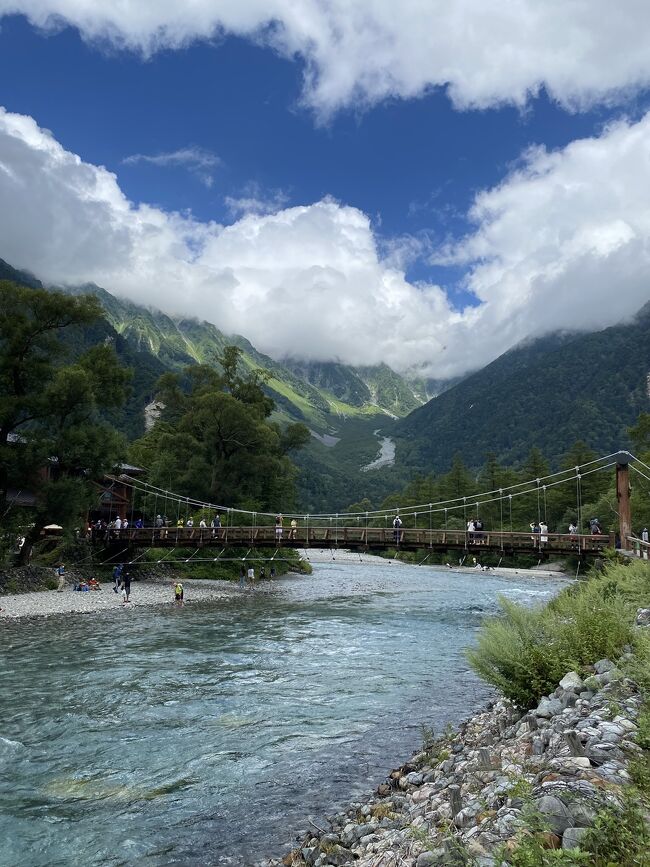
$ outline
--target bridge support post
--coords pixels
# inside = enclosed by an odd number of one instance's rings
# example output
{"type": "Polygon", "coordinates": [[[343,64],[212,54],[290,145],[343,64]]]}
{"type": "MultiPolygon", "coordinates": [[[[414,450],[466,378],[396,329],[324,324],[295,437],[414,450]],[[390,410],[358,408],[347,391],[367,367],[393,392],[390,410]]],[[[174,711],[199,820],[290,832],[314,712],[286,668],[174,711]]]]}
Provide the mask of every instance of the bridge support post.
{"type": "Polygon", "coordinates": [[[626,551],[631,546],[627,538],[632,535],[629,472],[629,457],[626,452],[617,454],[616,473],[616,491],[618,504],[619,518],[619,530],[621,549],[626,551]]]}

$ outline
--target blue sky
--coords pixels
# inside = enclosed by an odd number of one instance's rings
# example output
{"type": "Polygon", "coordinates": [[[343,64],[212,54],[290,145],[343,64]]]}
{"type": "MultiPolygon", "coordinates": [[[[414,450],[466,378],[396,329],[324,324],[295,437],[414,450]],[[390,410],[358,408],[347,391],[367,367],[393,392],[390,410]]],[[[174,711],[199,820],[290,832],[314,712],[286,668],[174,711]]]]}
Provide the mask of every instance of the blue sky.
{"type": "MultiPolygon", "coordinates": [[[[449,303],[449,314],[487,300],[471,281],[476,255],[466,251],[440,255],[476,231],[467,214],[476,196],[509,181],[527,150],[536,145],[561,153],[577,139],[601,139],[610,120],[623,117],[629,125],[644,117],[648,90],[638,85],[618,100],[598,99],[580,111],[568,109],[556,92],[551,99],[544,88],[518,105],[515,97],[497,96],[487,106],[459,106],[436,81],[425,82],[416,98],[388,92],[377,97],[343,95],[333,110],[319,111],[318,96],[305,98],[305,70],[313,67],[314,59],[260,44],[258,40],[222,33],[214,39],[191,39],[182,47],[164,46],[147,58],[138,50],[124,49],[68,25],[46,34],[21,15],[7,15],[0,22],[0,103],[8,113],[29,116],[67,152],[115,174],[121,191],[134,207],[151,204],[164,213],[182,212],[201,224],[235,225],[257,203],[265,202],[270,212],[315,204],[330,196],[342,206],[354,208],[369,218],[373,239],[385,260],[394,249],[406,282],[440,285],[449,303]],[[180,152],[185,158],[174,161],[164,156],[180,152]],[[187,161],[193,152],[203,165],[187,161]]],[[[508,338],[525,336],[509,326],[508,338]]],[[[528,168],[528,183],[538,171],[528,168]]]]}

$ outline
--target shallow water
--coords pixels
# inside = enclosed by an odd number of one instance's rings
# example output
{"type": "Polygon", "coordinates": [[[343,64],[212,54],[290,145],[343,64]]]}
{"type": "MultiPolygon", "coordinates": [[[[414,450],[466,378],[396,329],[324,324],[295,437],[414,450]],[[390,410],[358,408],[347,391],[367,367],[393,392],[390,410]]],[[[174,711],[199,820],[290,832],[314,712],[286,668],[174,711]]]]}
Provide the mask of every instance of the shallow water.
{"type": "Polygon", "coordinates": [[[483,616],[495,610],[499,592],[520,600],[547,598],[558,584],[528,577],[502,578],[437,572],[428,568],[334,563],[316,566],[313,577],[282,580],[278,592],[207,604],[148,608],[0,624],[0,865],[188,865],[247,864],[266,855],[281,853],[311,816],[316,821],[369,792],[421,742],[421,724],[439,729],[468,715],[490,694],[467,667],[463,654],[483,616]]]}

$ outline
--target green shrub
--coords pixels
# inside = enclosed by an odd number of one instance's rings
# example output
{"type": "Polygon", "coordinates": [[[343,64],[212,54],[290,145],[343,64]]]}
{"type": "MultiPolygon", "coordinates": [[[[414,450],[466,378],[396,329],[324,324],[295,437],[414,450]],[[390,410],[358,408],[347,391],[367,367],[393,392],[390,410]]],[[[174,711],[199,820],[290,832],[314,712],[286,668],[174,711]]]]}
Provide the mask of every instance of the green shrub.
{"type": "Polygon", "coordinates": [[[650,841],[642,803],[631,792],[625,791],[621,808],[610,807],[600,812],[593,827],[589,829],[581,841],[580,849],[590,855],[589,863],[597,867],[609,867],[609,865],[620,865],[620,867],[648,867],[650,863],[650,853],[648,849],[650,841]]]}
{"type": "Polygon", "coordinates": [[[477,647],[467,653],[471,664],[479,675],[520,706],[528,707],[536,704],[541,696],[553,691],[562,677],[571,669],[580,670],[602,657],[619,657],[624,646],[633,641],[633,624],[635,609],[647,599],[650,584],[650,571],[647,565],[630,567],[614,565],[587,581],[570,587],[545,607],[533,609],[502,599],[502,616],[487,621],[480,632],[477,647]]]}

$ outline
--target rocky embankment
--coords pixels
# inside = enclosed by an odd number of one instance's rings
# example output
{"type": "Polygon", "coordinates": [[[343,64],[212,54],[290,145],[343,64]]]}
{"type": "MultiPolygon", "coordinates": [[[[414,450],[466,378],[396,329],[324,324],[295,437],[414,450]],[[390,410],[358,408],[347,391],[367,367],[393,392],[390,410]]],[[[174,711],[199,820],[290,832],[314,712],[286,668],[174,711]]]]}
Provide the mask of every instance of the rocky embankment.
{"type": "MultiPolygon", "coordinates": [[[[536,709],[525,713],[502,699],[461,725],[457,732],[437,740],[388,777],[369,802],[352,804],[346,813],[328,819],[330,828],[313,829],[285,859],[260,862],[265,867],[318,867],[354,864],[358,867],[424,867],[441,864],[472,864],[485,867],[501,864],[518,846],[523,832],[547,849],[576,848],[603,809],[621,807],[624,787],[630,783],[629,762],[642,751],[635,741],[644,696],[635,682],[624,675],[622,668],[632,658],[629,652],[615,664],[606,658],[596,662],[587,678],[569,671],[552,694],[542,699],[536,709]]],[[[650,625],[650,609],[640,609],[636,622],[641,627],[650,625]]]]}

